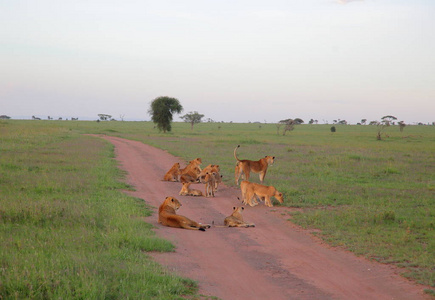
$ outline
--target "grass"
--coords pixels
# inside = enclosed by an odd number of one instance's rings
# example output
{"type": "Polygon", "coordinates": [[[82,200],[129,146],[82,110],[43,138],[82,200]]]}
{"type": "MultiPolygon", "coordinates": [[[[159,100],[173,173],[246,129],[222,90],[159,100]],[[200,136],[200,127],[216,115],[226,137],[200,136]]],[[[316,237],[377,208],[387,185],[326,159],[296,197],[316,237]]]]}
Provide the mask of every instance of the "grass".
{"type": "Polygon", "coordinates": [[[35,126],[2,122],[0,126],[1,135],[0,180],[1,207],[0,212],[0,298],[37,299],[57,298],[94,299],[122,299],[131,298],[154,299],[182,299],[186,294],[194,297],[197,289],[195,281],[169,275],[146,255],[150,251],[173,251],[174,246],[167,241],[156,237],[149,224],[144,222],[144,217],[151,213],[142,200],[127,196],[120,190],[130,188],[121,181],[122,177],[114,159],[113,146],[100,140],[77,134],[67,129],[54,126],[35,126]]]}
{"type": "MultiPolygon", "coordinates": [[[[403,268],[403,275],[416,281],[435,288],[435,161],[435,126],[407,126],[402,134],[397,126],[387,128],[388,137],[381,141],[376,140],[377,126],[336,126],[336,133],[330,133],[330,125],[302,125],[284,136],[278,135],[276,126],[272,124],[253,124],[206,123],[196,124],[192,131],[188,123],[173,123],[173,131],[166,134],[159,133],[151,122],[108,122],[8,121],[0,126],[0,132],[9,127],[30,130],[60,131],[74,137],[79,133],[107,134],[140,141],[164,149],[186,161],[201,156],[204,164],[219,164],[226,184],[234,186],[234,163],[233,150],[239,143],[238,157],[245,159],[257,159],[266,155],[276,156],[276,162],[270,168],[266,177],[266,184],[272,184],[285,195],[284,206],[289,206],[289,220],[306,228],[321,229],[319,235],[331,245],[339,246],[371,259],[403,268]]],[[[15,172],[43,167],[46,163],[24,166],[6,160],[5,166],[15,172]]],[[[54,192],[63,185],[49,185],[45,183],[40,186],[40,193],[54,192]]],[[[258,182],[258,177],[255,173],[251,179],[258,182]]]]}

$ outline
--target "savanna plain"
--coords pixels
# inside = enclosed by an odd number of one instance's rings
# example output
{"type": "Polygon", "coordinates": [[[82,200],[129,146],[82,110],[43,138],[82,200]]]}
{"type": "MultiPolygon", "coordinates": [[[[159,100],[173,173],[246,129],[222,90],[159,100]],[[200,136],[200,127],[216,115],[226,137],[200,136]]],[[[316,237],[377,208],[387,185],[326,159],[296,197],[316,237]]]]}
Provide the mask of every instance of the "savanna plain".
{"type": "MultiPolygon", "coordinates": [[[[337,246],[369,259],[399,267],[405,277],[430,287],[425,291],[435,296],[435,126],[407,126],[401,133],[398,126],[388,126],[381,141],[376,139],[377,126],[335,125],[337,132],[330,132],[331,125],[298,125],[294,130],[283,135],[274,124],[199,123],[191,129],[189,123],[173,123],[171,133],[159,133],[152,122],[29,121],[9,120],[0,123],[0,298],[66,298],[99,299],[139,298],[154,299],[201,299],[195,281],[169,274],[146,254],[153,251],[175,251],[172,244],[158,237],[143,219],[152,213],[143,200],[126,195],[122,190],[135,189],[126,184],[114,158],[114,147],[106,141],[85,134],[102,134],[135,140],[163,149],[185,161],[201,157],[204,165],[218,162],[226,185],[235,186],[233,149],[239,144],[238,158],[256,160],[269,154],[276,157],[274,165],[269,168],[264,184],[273,185],[284,194],[285,202],[279,205],[288,207],[288,220],[310,231],[333,246],[337,246]]],[[[255,173],[250,179],[259,182],[255,173]]]]}

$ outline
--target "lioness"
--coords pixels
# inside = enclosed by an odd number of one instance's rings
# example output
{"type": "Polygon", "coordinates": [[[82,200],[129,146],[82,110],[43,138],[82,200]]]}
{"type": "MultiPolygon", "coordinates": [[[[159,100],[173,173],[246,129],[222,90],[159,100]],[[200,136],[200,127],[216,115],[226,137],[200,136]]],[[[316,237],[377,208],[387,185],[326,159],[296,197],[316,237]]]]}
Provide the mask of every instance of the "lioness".
{"type": "Polygon", "coordinates": [[[166,181],[177,182],[178,180],[179,175],[180,171],[180,165],[179,163],[175,163],[171,168],[164,176],[164,181],[166,181]]]}
{"type": "Polygon", "coordinates": [[[210,225],[206,224],[201,224],[194,221],[184,216],[176,214],[176,211],[182,206],[178,199],[171,197],[166,197],[164,201],[159,208],[159,215],[158,222],[166,226],[180,228],[205,231],[205,228],[210,228],[210,225]]]}
{"type": "Polygon", "coordinates": [[[190,161],[188,165],[184,168],[180,170],[180,182],[196,182],[201,171],[200,164],[202,163],[202,159],[201,158],[197,158],[191,161],[190,161]]]}
{"type": "Polygon", "coordinates": [[[250,174],[251,171],[259,174],[259,178],[262,184],[263,183],[267,170],[268,166],[273,164],[275,157],[273,156],[267,156],[257,161],[245,160],[241,160],[237,158],[236,151],[240,146],[239,144],[234,150],[234,156],[237,162],[235,169],[235,182],[238,186],[240,177],[243,173],[245,177],[245,180],[249,180],[250,174]]]}
{"type": "Polygon", "coordinates": [[[242,200],[244,204],[248,204],[252,206],[258,205],[258,202],[253,198],[257,197],[261,200],[264,200],[266,205],[273,208],[273,205],[271,201],[271,197],[275,197],[282,204],[284,200],[283,198],[283,194],[277,191],[275,187],[271,186],[267,186],[255,183],[252,183],[248,181],[244,180],[240,184],[242,195],[242,200]]]}
{"type": "Polygon", "coordinates": [[[186,196],[203,196],[202,192],[199,190],[194,189],[190,189],[190,184],[191,186],[192,182],[187,182],[182,184],[182,187],[179,193],[179,195],[186,196]]]}
{"type": "Polygon", "coordinates": [[[182,174],[187,172],[192,169],[197,168],[201,171],[200,166],[202,162],[202,160],[201,158],[197,158],[189,162],[189,164],[184,168],[180,170],[181,175],[182,174]]]}
{"type": "Polygon", "coordinates": [[[242,213],[244,209],[244,207],[233,207],[233,213],[229,216],[225,218],[224,222],[225,226],[232,227],[255,227],[255,224],[253,224],[245,223],[243,219],[242,213]]]}

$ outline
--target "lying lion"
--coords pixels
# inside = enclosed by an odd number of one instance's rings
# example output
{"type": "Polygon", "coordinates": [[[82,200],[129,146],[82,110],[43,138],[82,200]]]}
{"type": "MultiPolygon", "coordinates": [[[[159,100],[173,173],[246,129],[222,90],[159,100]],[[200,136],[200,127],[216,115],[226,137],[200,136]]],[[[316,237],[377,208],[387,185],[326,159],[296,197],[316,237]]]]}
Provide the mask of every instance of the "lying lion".
{"type": "Polygon", "coordinates": [[[194,189],[190,189],[190,184],[191,186],[192,182],[187,182],[182,184],[182,187],[179,193],[179,195],[186,196],[203,196],[202,192],[200,190],[194,189]]]}
{"type": "Polygon", "coordinates": [[[250,172],[259,173],[259,178],[262,184],[265,178],[268,166],[273,164],[275,157],[273,156],[267,156],[257,161],[245,160],[241,160],[237,158],[236,151],[240,146],[239,144],[234,150],[234,156],[237,162],[235,169],[235,182],[237,186],[239,183],[240,175],[244,174],[245,180],[249,180],[250,176],[250,172]]]}
{"type": "Polygon", "coordinates": [[[271,201],[271,197],[275,197],[282,204],[284,200],[283,198],[283,194],[279,192],[272,186],[267,186],[250,182],[245,180],[240,183],[243,204],[249,204],[250,206],[254,206],[260,204],[256,200],[256,198],[260,199],[265,201],[265,205],[269,207],[274,207],[271,201]]]}
{"type": "Polygon", "coordinates": [[[177,182],[180,172],[180,165],[179,163],[175,163],[171,168],[164,176],[164,181],[166,181],[177,182]]]}
{"type": "Polygon", "coordinates": [[[159,208],[159,215],[158,222],[166,226],[180,228],[205,231],[206,228],[210,228],[210,225],[206,224],[201,224],[194,221],[184,216],[176,214],[176,211],[182,206],[178,199],[171,197],[166,197],[164,201],[159,208]]]}
{"type": "Polygon", "coordinates": [[[224,222],[225,226],[232,227],[255,227],[255,224],[253,224],[245,223],[243,219],[242,213],[244,209],[244,207],[233,207],[233,213],[229,216],[225,218],[224,222]]]}

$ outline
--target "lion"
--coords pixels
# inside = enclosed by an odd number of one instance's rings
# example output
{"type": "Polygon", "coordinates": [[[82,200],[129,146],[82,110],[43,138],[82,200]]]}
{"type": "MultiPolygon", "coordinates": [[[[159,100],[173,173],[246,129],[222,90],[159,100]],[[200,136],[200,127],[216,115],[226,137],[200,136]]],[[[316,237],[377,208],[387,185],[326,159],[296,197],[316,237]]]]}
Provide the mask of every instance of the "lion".
{"type": "Polygon", "coordinates": [[[249,223],[245,223],[243,219],[242,213],[244,209],[244,207],[233,207],[233,213],[229,216],[225,218],[224,222],[225,226],[232,227],[255,227],[255,224],[249,223]]]}
{"type": "Polygon", "coordinates": [[[218,165],[210,164],[202,170],[199,176],[199,179],[207,173],[213,174],[215,178],[213,188],[216,193],[217,190],[219,185],[222,181],[222,175],[220,175],[220,166],[218,165]]]}
{"type": "Polygon", "coordinates": [[[199,177],[200,173],[199,169],[191,169],[190,171],[180,175],[180,182],[183,183],[189,183],[199,182],[199,177]]]}
{"type": "Polygon", "coordinates": [[[282,193],[276,190],[276,188],[272,186],[267,186],[255,183],[252,183],[248,181],[243,180],[240,185],[242,194],[242,198],[243,204],[249,204],[250,206],[254,206],[259,204],[255,199],[253,200],[254,196],[258,198],[265,201],[265,205],[269,207],[274,207],[271,201],[271,197],[275,197],[281,204],[284,201],[282,193]]]}
{"type": "Polygon", "coordinates": [[[262,184],[266,175],[267,169],[269,165],[273,165],[275,158],[274,156],[267,156],[257,161],[245,160],[241,160],[237,158],[236,151],[240,146],[239,144],[234,150],[234,156],[237,161],[235,169],[235,182],[237,186],[239,183],[240,175],[244,174],[245,180],[249,180],[250,172],[259,173],[259,178],[262,184]]]}
{"type": "Polygon", "coordinates": [[[194,189],[190,189],[190,184],[191,186],[192,182],[187,182],[182,184],[182,187],[179,193],[179,195],[186,196],[203,196],[202,192],[199,190],[194,189]]]}
{"type": "Polygon", "coordinates": [[[176,212],[182,205],[179,200],[173,197],[166,197],[164,201],[159,208],[159,213],[158,222],[165,226],[195,230],[205,231],[206,228],[210,228],[211,226],[207,224],[201,224],[194,221],[186,217],[181,215],[177,215],[176,212]]]}
{"type": "Polygon", "coordinates": [[[199,182],[205,184],[205,196],[207,197],[211,196],[214,197],[214,186],[215,176],[212,174],[207,172],[199,177],[199,182]]]}
{"type": "Polygon", "coordinates": [[[180,180],[178,179],[180,172],[180,165],[177,161],[171,168],[164,176],[164,181],[178,182],[180,180]]]}
{"type": "Polygon", "coordinates": [[[200,165],[202,164],[202,160],[201,158],[197,158],[189,162],[189,164],[184,168],[180,170],[181,175],[182,174],[187,172],[191,170],[192,169],[199,169],[200,172],[201,170],[200,165]]]}
{"type": "Polygon", "coordinates": [[[201,172],[200,164],[202,163],[202,159],[201,158],[197,158],[191,161],[190,161],[188,165],[184,168],[180,170],[180,182],[184,183],[185,182],[197,182],[198,177],[201,172]]]}
{"type": "Polygon", "coordinates": [[[207,197],[212,196],[210,197],[214,197],[215,188],[216,174],[217,173],[208,173],[208,172],[203,175],[202,174],[199,178],[200,183],[206,184],[205,185],[205,196],[207,197]]]}

